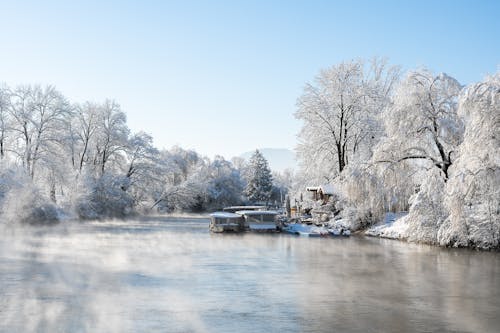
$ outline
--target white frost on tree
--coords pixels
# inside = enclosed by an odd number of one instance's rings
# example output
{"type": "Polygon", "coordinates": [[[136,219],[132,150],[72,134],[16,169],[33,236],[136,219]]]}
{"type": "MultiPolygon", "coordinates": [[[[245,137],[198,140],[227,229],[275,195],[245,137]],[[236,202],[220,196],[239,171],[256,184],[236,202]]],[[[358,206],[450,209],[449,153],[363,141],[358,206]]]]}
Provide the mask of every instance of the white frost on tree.
{"type": "Polygon", "coordinates": [[[23,210],[21,220],[54,220],[54,214],[63,209],[67,216],[87,218],[122,217],[135,211],[149,211],[155,207],[161,211],[184,210],[200,210],[235,203],[241,203],[244,180],[240,171],[228,162],[219,157],[212,161],[193,151],[175,147],[166,152],[161,152],[153,146],[153,137],[143,132],[131,133],[125,114],[114,100],[106,100],[102,103],[88,102],[72,105],[53,86],[22,86],[12,89],[5,85],[0,85],[0,209],[14,217],[17,210],[23,210]],[[32,205],[27,207],[17,203],[15,199],[31,192],[34,196],[25,196],[32,205]]]}
{"type": "Polygon", "coordinates": [[[0,159],[3,160],[6,154],[7,145],[7,141],[10,133],[11,121],[11,117],[9,113],[10,111],[10,94],[9,90],[7,86],[0,86],[0,159]]]}
{"type": "Polygon", "coordinates": [[[387,108],[382,115],[384,121],[386,136],[378,147],[376,158],[380,161],[398,163],[408,160],[426,161],[425,166],[439,168],[446,180],[448,177],[448,169],[452,164],[456,150],[462,139],[463,133],[463,122],[457,114],[458,102],[458,95],[462,87],[455,79],[445,74],[434,75],[425,70],[409,73],[405,80],[401,82],[395,92],[392,106],[387,108]]]}
{"type": "MultiPolygon", "coordinates": [[[[391,156],[385,162],[400,162],[387,164],[397,172],[399,166],[409,166],[417,172],[402,176],[409,181],[420,185],[416,194],[410,197],[409,213],[393,225],[377,227],[370,230],[371,234],[385,234],[412,241],[458,247],[465,246],[487,249],[499,248],[500,232],[500,157],[498,153],[500,146],[500,77],[498,73],[480,83],[471,85],[460,91],[458,83],[446,75],[433,76],[428,74],[423,77],[420,73],[415,81],[413,74],[404,82],[392,108],[385,113],[387,136],[376,150],[375,159],[379,161],[384,157],[391,156]]],[[[384,181],[384,187],[390,187],[390,182],[384,181]]]]}
{"type": "Polygon", "coordinates": [[[68,116],[70,107],[64,96],[53,87],[49,86],[44,87],[38,86],[21,86],[10,92],[10,115],[12,119],[12,125],[11,129],[15,136],[13,151],[21,161],[28,174],[34,179],[36,170],[43,157],[49,157],[52,152],[49,148],[49,144],[58,138],[58,131],[63,125],[64,118],[68,116]]]}
{"type": "MultiPolygon", "coordinates": [[[[410,205],[408,215],[403,218],[407,225],[406,234],[400,236],[409,240],[430,243],[438,243],[438,230],[447,217],[443,201],[445,197],[444,186],[449,177],[449,170],[456,157],[458,147],[462,140],[464,127],[462,120],[457,113],[458,105],[458,96],[462,87],[455,79],[445,74],[434,75],[426,70],[421,70],[409,73],[396,89],[392,104],[383,112],[382,117],[385,127],[385,136],[375,149],[374,158],[375,164],[380,164],[379,169],[388,165],[396,170],[406,168],[414,169],[414,173],[407,176],[406,185],[412,189],[417,185],[417,193],[410,196],[408,201],[410,205]]],[[[383,185],[386,190],[391,184],[391,179],[383,185]]],[[[400,195],[406,193],[398,191],[400,195]]]]}
{"type": "Polygon", "coordinates": [[[256,150],[249,160],[247,185],[245,189],[245,194],[250,202],[258,203],[256,202],[268,203],[272,193],[273,181],[272,175],[267,161],[259,150],[256,150]]]}
{"type": "Polygon", "coordinates": [[[234,205],[242,203],[242,194],[244,187],[243,180],[240,173],[230,162],[225,160],[222,156],[216,156],[206,169],[205,179],[208,179],[206,190],[206,208],[220,209],[226,206],[234,205]]]}
{"type": "Polygon", "coordinates": [[[446,205],[449,211],[449,218],[439,231],[439,241],[441,245],[454,246],[473,246],[487,249],[500,247],[500,241],[500,79],[500,72],[484,81],[470,86],[461,93],[459,115],[464,119],[466,127],[463,141],[458,151],[458,157],[453,169],[453,174],[447,185],[447,194],[446,205]]]}
{"type": "Polygon", "coordinates": [[[369,65],[361,60],[342,63],[321,71],[313,83],[305,86],[303,95],[298,99],[298,109],[294,116],[304,123],[298,137],[300,141],[297,150],[299,159],[302,163],[302,171],[309,175],[310,179],[323,183],[329,181],[344,170],[347,165],[354,160],[362,160],[367,161],[371,155],[371,149],[380,137],[380,128],[377,118],[381,111],[389,102],[392,89],[399,76],[399,69],[395,67],[388,67],[385,61],[374,59],[369,65]]]}
{"type": "Polygon", "coordinates": [[[399,78],[399,67],[389,66],[386,61],[374,58],[370,63],[360,60],[341,63],[320,72],[313,84],[307,84],[302,95],[298,101],[298,110],[295,115],[303,124],[299,137],[300,142],[297,149],[298,155],[301,162],[301,169],[297,177],[297,185],[302,189],[307,186],[329,183],[333,183],[339,191],[336,202],[331,205],[336,212],[343,206],[342,217],[354,230],[374,222],[381,214],[384,199],[380,194],[380,183],[373,171],[367,168],[373,153],[373,149],[383,134],[380,114],[391,102],[392,91],[399,78]]]}

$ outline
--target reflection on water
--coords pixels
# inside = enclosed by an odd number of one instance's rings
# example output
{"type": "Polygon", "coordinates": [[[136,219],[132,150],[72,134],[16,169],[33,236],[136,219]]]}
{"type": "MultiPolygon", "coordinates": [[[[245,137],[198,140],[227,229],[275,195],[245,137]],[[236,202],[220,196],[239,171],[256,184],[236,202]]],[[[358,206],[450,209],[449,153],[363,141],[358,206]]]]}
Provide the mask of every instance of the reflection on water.
{"type": "Polygon", "coordinates": [[[0,229],[0,332],[382,332],[438,332],[497,332],[500,325],[500,254],[444,249],[371,238],[311,239],[289,235],[225,235],[208,233],[208,220],[196,218],[152,218],[139,221],[65,224],[50,228],[0,229]]]}

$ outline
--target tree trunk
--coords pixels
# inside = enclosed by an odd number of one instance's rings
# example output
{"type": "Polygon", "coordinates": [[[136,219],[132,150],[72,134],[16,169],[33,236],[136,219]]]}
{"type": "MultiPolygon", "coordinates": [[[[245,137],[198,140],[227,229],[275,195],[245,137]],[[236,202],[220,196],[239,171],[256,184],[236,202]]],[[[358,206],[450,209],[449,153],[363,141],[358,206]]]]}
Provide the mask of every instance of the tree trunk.
{"type": "Polygon", "coordinates": [[[51,183],[50,192],[50,198],[53,203],[56,203],[56,189],[55,182],[53,182],[51,183]]]}
{"type": "Polygon", "coordinates": [[[337,148],[337,153],[338,161],[339,173],[341,173],[345,167],[345,159],[344,152],[340,143],[338,143],[336,144],[337,148]]]}

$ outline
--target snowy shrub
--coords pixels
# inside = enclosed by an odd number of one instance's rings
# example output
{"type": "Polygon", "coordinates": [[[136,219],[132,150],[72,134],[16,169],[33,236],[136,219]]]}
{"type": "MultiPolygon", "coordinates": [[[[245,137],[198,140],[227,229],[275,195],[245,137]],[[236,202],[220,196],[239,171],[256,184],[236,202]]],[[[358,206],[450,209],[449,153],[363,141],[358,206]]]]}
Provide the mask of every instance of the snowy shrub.
{"type": "Polygon", "coordinates": [[[219,209],[225,206],[237,205],[243,202],[242,194],[244,190],[244,182],[239,171],[235,169],[231,163],[227,161],[222,157],[216,156],[215,158],[206,169],[204,179],[197,182],[201,183],[205,182],[206,186],[203,188],[205,200],[204,204],[206,209],[219,209]]]}
{"type": "Polygon", "coordinates": [[[420,242],[432,244],[436,244],[438,241],[437,233],[441,225],[447,217],[447,213],[443,203],[445,182],[441,174],[434,170],[429,170],[428,176],[421,185],[419,192],[414,195],[410,198],[410,207],[408,215],[403,218],[408,227],[404,236],[410,241],[420,242]]]}
{"type": "Polygon", "coordinates": [[[384,203],[385,211],[394,212],[408,211],[409,207],[409,198],[415,193],[415,189],[421,184],[425,171],[420,170],[418,164],[413,161],[404,161],[397,163],[378,163],[378,161],[383,160],[386,154],[385,150],[387,138],[385,138],[376,146],[372,160],[375,171],[382,185],[379,190],[378,195],[384,198],[384,203]]]}
{"type": "Polygon", "coordinates": [[[85,177],[85,191],[77,200],[75,209],[79,217],[86,219],[94,219],[108,217],[125,217],[133,212],[133,200],[129,194],[124,190],[127,186],[127,178],[109,174],[105,174],[99,178],[85,177]]]}
{"type": "Polygon", "coordinates": [[[56,206],[37,188],[30,177],[21,169],[9,169],[4,170],[0,176],[1,188],[0,193],[2,220],[9,223],[48,224],[58,222],[60,213],[56,206]]]}
{"type": "Polygon", "coordinates": [[[3,202],[5,198],[8,194],[11,189],[15,187],[21,187],[23,179],[28,179],[28,177],[19,177],[19,176],[15,169],[9,167],[2,164],[0,168],[0,202],[4,203],[3,202]]]}
{"type": "Polygon", "coordinates": [[[207,208],[219,208],[227,206],[241,204],[242,202],[241,194],[243,190],[243,185],[242,181],[238,178],[228,177],[220,177],[211,180],[207,187],[207,208]]]}
{"type": "Polygon", "coordinates": [[[438,241],[438,231],[448,215],[443,204],[444,190],[445,183],[441,174],[435,170],[429,170],[425,179],[422,183],[419,191],[410,197],[409,202],[410,206],[408,214],[404,213],[392,214],[394,213],[386,213],[383,224],[372,227],[366,233],[367,235],[398,239],[431,244],[436,244],[438,241]]]}
{"type": "Polygon", "coordinates": [[[203,192],[198,184],[188,181],[178,185],[167,185],[161,194],[157,199],[154,206],[159,211],[169,213],[176,211],[180,212],[196,210],[197,205],[203,205],[204,199],[203,192]]]}
{"type": "Polygon", "coordinates": [[[346,220],[342,219],[331,219],[327,224],[328,227],[333,229],[340,230],[352,230],[351,225],[348,223],[346,223],[346,220]]]}
{"type": "Polygon", "coordinates": [[[377,176],[369,169],[359,167],[355,168],[350,166],[344,172],[344,177],[341,184],[341,194],[343,210],[341,214],[345,222],[349,227],[353,231],[365,228],[377,222],[382,218],[384,211],[384,198],[380,193],[382,189],[381,184],[377,176]]]}

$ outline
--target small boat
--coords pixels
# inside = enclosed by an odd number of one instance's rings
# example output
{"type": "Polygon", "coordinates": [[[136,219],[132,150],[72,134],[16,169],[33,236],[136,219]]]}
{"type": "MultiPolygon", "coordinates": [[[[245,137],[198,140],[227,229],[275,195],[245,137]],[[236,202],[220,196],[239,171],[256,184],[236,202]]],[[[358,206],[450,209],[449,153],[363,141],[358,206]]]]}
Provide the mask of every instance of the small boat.
{"type": "Polygon", "coordinates": [[[300,231],[297,233],[301,236],[306,237],[320,237],[325,236],[325,235],[318,232],[304,232],[300,231]]]}
{"type": "Polygon", "coordinates": [[[210,214],[211,220],[209,226],[209,230],[214,233],[231,232],[240,232],[244,230],[244,221],[242,215],[233,213],[225,212],[215,212],[210,214]]]}
{"type": "Polygon", "coordinates": [[[326,230],[333,236],[350,236],[350,230],[341,228],[340,229],[336,228],[330,228],[326,230]]]}
{"type": "Polygon", "coordinates": [[[290,224],[283,229],[286,232],[298,235],[305,237],[324,237],[329,235],[328,231],[325,228],[317,227],[301,223],[298,223],[294,224],[290,224]]]}

